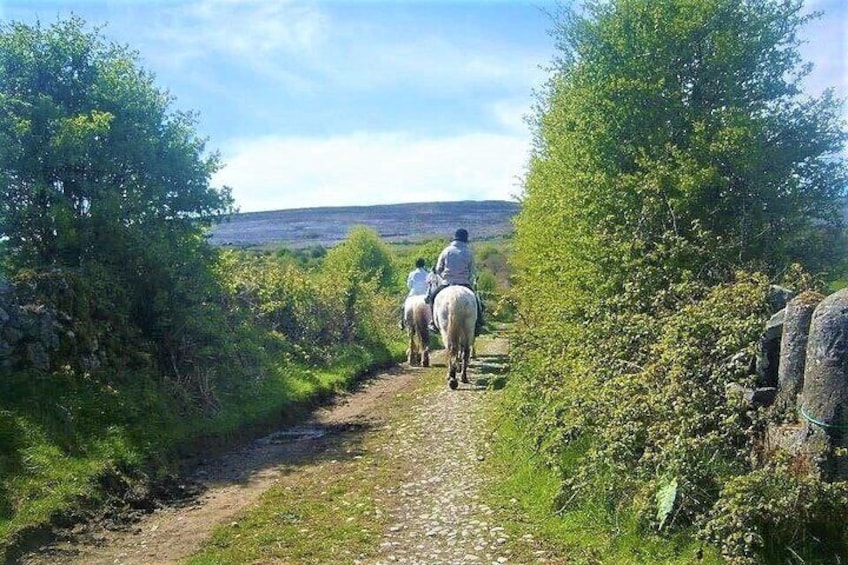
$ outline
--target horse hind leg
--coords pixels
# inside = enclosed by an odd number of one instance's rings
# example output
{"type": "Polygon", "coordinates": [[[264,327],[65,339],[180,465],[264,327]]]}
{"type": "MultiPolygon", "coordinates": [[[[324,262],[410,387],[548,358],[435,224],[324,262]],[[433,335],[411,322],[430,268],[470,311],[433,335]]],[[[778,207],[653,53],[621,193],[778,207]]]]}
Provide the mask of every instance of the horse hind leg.
{"type": "Polygon", "coordinates": [[[415,347],[414,338],[412,332],[410,332],[409,337],[409,343],[407,351],[407,363],[410,365],[414,365],[415,361],[415,347]]]}
{"type": "Polygon", "coordinates": [[[466,383],[470,382],[467,376],[467,371],[469,363],[470,352],[470,348],[464,346],[462,354],[462,359],[461,382],[466,383]]]}
{"type": "Polygon", "coordinates": [[[455,390],[458,386],[458,382],[456,378],[457,369],[456,362],[456,357],[455,353],[450,345],[446,351],[446,360],[448,367],[448,382],[450,389],[455,390]]]}
{"type": "Polygon", "coordinates": [[[415,321],[418,329],[417,333],[418,341],[418,350],[420,357],[421,366],[425,367],[429,367],[430,363],[429,356],[429,331],[427,325],[427,318],[423,316],[418,320],[415,321]]]}

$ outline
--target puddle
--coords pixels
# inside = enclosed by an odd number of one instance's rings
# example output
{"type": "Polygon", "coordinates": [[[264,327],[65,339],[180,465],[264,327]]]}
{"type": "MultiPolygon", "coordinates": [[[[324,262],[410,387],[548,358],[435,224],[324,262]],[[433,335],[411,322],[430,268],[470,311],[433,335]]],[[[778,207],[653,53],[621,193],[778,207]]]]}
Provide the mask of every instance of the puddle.
{"type": "Polygon", "coordinates": [[[256,441],[260,445],[268,445],[294,442],[308,440],[312,440],[320,438],[327,434],[327,430],[321,427],[297,427],[275,432],[256,441]]]}

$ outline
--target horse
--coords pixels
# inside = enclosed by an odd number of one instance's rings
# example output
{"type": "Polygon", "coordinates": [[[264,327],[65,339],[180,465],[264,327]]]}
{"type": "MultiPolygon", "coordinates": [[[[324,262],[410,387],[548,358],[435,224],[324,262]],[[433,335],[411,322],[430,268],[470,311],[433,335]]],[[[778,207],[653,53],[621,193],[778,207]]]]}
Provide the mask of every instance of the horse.
{"type": "Polygon", "coordinates": [[[456,377],[458,371],[464,384],[468,382],[467,371],[470,357],[474,346],[477,315],[477,300],[473,291],[466,287],[458,285],[451,285],[440,291],[434,299],[434,314],[436,325],[440,331],[443,343],[445,347],[448,370],[448,383],[451,389],[456,389],[458,385],[456,377]]]}
{"type": "Polygon", "coordinates": [[[431,318],[431,309],[425,301],[426,295],[413,295],[406,298],[404,305],[404,319],[409,335],[409,347],[407,351],[407,361],[410,365],[428,367],[430,363],[429,356],[429,339],[430,335],[429,326],[431,318]]]}

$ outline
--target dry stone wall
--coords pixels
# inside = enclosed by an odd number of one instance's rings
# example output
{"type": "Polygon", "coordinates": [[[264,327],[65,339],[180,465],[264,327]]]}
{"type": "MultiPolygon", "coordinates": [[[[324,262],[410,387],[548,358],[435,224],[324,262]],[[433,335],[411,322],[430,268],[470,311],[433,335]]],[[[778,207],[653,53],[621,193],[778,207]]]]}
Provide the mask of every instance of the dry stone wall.
{"type": "MultiPolygon", "coordinates": [[[[789,452],[795,459],[797,468],[804,469],[830,480],[848,478],[848,459],[841,454],[848,445],[848,288],[826,296],[809,292],[793,298],[785,293],[786,289],[779,289],[780,295],[786,298],[785,303],[778,301],[781,308],[767,323],[759,344],[756,367],[758,387],[774,385],[775,393],[764,405],[769,406],[771,421],[764,435],[762,458],[768,459],[778,451],[789,452]]],[[[753,398],[764,388],[747,391],[745,398],[753,398]]]]}
{"type": "Polygon", "coordinates": [[[29,304],[20,304],[11,284],[0,278],[0,367],[7,369],[23,368],[28,366],[47,371],[51,365],[51,354],[59,349],[61,342],[60,337],[62,330],[56,311],[43,305],[29,304]]]}

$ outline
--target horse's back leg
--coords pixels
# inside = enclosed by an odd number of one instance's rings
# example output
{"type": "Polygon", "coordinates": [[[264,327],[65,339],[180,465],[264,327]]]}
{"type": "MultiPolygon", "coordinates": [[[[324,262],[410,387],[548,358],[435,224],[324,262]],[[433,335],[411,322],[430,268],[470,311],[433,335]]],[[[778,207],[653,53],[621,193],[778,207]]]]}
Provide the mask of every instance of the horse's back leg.
{"type": "Polygon", "coordinates": [[[469,363],[470,353],[470,347],[467,345],[462,348],[462,362],[461,381],[464,383],[468,383],[467,371],[469,363]]]}
{"type": "Polygon", "coordinates": [[[430,363],[429,336],[429,330],[427,330],[425,325],[424,334],[420,336],[422,341],[420,351],[421,349],[421,362],[423,367],[430,367],[430,363]]]}

